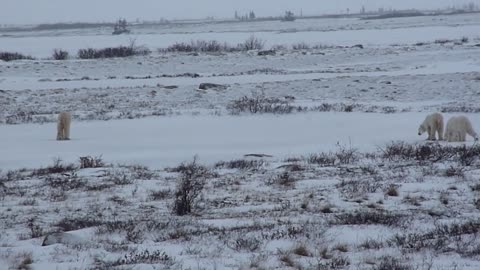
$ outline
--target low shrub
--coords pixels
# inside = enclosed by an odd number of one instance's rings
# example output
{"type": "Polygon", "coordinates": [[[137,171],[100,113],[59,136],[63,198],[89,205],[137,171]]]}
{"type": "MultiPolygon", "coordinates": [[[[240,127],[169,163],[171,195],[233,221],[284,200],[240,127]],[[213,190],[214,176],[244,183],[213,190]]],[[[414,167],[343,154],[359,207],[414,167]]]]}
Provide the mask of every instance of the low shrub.
{"type": "Polygon", "coordinates": [[[53,59],[56,60],[64,60],[68,59],[69,55],[70,54],[66,51],[59,49],[54,49],[52,56],[53,59]]]}
{"type": "Polygon", "coordinates": [[[246,112],[254,114],[266,113],[281,114],[286,114],[291,113],[297,111],[303,111],[303,108],[290,105],[290,102],[284,99],[273,97],[267,97],[263,95],[258,94],[254,94],[251,96],[245,96],[239,99],[234,100],[227,105],[227,109],[231,114],[235,115],[246,112]]]}
{"type": "Polygon", "coordinates": [[[19,60],[34,60],[34,58],[30,56],[24,55],[19,53],[11,52],[0,52],[0,60],[6,61],[6,62],[10,61],[19,60]]]}

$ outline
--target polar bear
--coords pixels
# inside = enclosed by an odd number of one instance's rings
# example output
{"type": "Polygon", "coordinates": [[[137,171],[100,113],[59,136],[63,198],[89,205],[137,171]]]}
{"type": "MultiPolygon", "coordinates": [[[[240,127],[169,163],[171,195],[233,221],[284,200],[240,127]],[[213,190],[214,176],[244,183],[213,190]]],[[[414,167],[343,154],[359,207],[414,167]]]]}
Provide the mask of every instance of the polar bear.
{"type": "Polygon", "coordinates": [[[70,140],[70,132],[71,116],[69,112],[62,112],[58,115],[57,128],[57,140],[70,140]]]}
{"type": "Polygon", "coordinates": [[[454,116],[449,119],[447,123],[445,134],[445,139],[449,142],[462,142],[466,141],[466,134],[467,134],[473,137],[476,142],[479,138],[477,134],[474,130],[470,121],[466,116],[454,116]]]}
{"type": "Polygon", "coordinates": [[[423,122],[420,126],[418,130],[418,135],[421,135],[426,132],[428,133],[428,137],[427,140],[436,140],[435,132],[436,133],[438,133],[438,140],[443,140],[443,135],[444,123],[442,114],[441,114],[437,112],[427,116],[423,122]]]}

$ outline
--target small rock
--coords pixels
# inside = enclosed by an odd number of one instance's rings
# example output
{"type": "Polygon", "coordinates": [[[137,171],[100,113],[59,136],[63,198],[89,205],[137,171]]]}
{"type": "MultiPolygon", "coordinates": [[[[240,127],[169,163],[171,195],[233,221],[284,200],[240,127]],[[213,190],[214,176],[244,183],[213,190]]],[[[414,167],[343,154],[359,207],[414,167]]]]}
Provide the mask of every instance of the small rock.
{"type": "Polygon", "coordinates": [[[227,87],[228,86],[218,84],[210,83],[201,83],[198,88],[202,90],[215,89],[217,90],[222,89],[226,89],[227,87]]]}
{"type": "Polygon", "coordinates": [[[276,55],[276,51],[274,50],[266,50],[262,51],[259,51],[257,55],[260,56],[265,56],[269,55],[273,56],[276,55]]]}
{"type": "Polygon", "coordinates": [[[246,157],[256,157],[260,158],[265,157],[273,157],[272,155],[264,154],[247,154],[243,156],[246,157]]]}
{"type": "Polygon", "coordinates": [[[358,48],[362,49],[365,47],[361,44],[357,44],[351,47],[354,48],[358,48]]]}

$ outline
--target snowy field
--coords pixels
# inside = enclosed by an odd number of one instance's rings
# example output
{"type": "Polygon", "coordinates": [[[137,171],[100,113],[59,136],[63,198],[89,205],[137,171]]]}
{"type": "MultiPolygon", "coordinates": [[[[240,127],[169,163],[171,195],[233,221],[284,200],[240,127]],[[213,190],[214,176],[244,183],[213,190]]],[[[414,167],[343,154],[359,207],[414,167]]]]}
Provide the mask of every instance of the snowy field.
{"type": "Polygon", "coordinates": [[[375,270],[480,269],[480,147],[470,136],[465,143],[425,142],[426,134],[417,136],[418,127],[428,113],[441,111],[446,119],[458,114],[466,115],[480,133],[480,15],[461,15],[393,19],[372,21],[351,19],[298,20],[293,23],[271,22],[173,25],[154,28],[133,27],[134,35],[112,36],[109,29],[24,32],[0,32],[0,51],[21,52],[37,58],[0,63],[0,269],[358,269],[375,270]],[[167,53],[156,50],[177,42],[201,39],[237,44],[253,34],[264,41],[267,50],[276,45],[275,55],[259,56],[258,51],[209,53],[167,53]],[[56,61],[49,59],[54,48],[66,49],[73,57],[79,48],[127,45],[132,38],[152,51],[151,55],[109,59],[56,61]],[[56,117],[60,111],[72,112],[71,141],[56,141],[56,117]],[[219,84],[211,89],[199,89],[202,83],[219,84]],[[292,49],[298,43],[305,43],[308,47],[292,49]]]}

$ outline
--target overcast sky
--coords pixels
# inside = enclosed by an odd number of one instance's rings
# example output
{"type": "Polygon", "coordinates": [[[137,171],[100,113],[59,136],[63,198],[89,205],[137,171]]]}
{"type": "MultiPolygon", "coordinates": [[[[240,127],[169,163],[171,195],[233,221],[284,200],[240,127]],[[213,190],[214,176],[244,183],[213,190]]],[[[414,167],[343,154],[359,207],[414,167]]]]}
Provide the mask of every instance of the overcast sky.
{"type": "Polygon", "coordinates": [[[480,5],[480,0],[173,0],[52,0],[0,0],[0,24],[21,24],[87,21],[91,22],[112,21],[120,17],[124,17],[131,21],[137,18],[150,20],[183,18],[204,18],[208,16],[221,17],[232,17],[235,10],[243,13],[253,9],[258,16],[268,16],[281,14],[288,9],[297,13],[302,9],[304,14],[315,14],[334,13],[345,11],[348,7],[352,12],[359,11],[363,4],[367,10],[375,10],[380,7],[401,9],[414,7],[422,9],[429,8],[438,8],[453,5],[460,5],[470,2],[480,5]]]}

